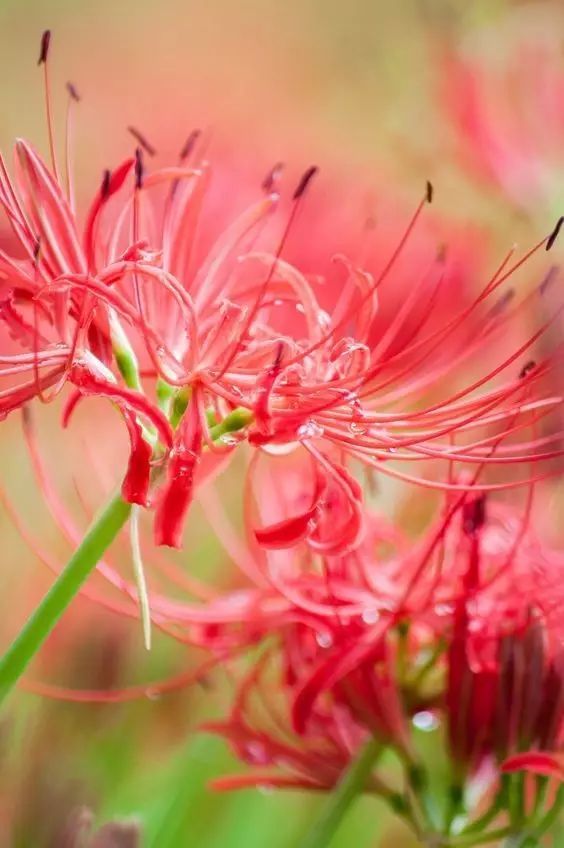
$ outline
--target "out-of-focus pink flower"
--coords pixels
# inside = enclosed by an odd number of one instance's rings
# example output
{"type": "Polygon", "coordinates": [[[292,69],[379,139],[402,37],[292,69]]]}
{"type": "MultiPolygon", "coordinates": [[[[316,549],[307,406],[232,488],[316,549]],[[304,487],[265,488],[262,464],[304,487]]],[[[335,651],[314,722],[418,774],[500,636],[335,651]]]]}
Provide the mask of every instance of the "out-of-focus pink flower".
{"type": "Polygon", "coordinates": [[[487,48],[455,52],[451,50],[442,53],[440,65],[440,97],[446,118],[455,130],[457,149],[465,169],[499,189],[516,207],[530,211],[552,212],[561,198],[559,188],[564,166],[562,147],[564,136],[564,64],[559,43],[546,28],[532,27],[524,23],[512,31],[496,30],[496,45],[488,56],[487,48]],[[504,41],[503,49],[497,50],[500,40],[504,41]]]}

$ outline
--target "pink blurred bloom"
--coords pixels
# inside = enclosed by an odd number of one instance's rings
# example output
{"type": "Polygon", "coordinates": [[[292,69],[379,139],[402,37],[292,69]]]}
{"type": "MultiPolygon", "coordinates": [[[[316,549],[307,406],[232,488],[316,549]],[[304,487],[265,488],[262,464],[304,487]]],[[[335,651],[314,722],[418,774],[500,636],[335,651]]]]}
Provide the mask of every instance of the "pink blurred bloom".
{"type": "Polygon", "coordinates": [[[502,32],[496,32],[496,47],[488,57],[487,50],[475,49],[468,53],[450,51],[443,54],[440,66],[440,94],[446,117],[455,130],[457,149],[465,168],[502,191],[516,206],[530,211],[536,208],[551,212],[559,199],[558,186],[564,164],[562,145],[564,137],[564,65],[558,40],[554,40],[546,28],[535,31],[526,23],[515,32],[504,32],[505,39],[504,50],[497,49],[502,32]]]}

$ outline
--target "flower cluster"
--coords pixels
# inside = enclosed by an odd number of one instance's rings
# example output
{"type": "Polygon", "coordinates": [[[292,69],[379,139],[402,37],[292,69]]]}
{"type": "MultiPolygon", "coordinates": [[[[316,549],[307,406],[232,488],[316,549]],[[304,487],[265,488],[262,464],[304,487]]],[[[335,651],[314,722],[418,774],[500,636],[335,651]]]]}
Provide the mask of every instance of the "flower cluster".
{"type": "MultiPolygon", "coordinates": [[[[22,256],[0,252],[0,312],[4,350],[0,356],[0,414],[23,410],[24,430],[39,485],[66,535],[78,545],[77,530],[49,481],[35,434],[31,402],[62,399],[64,427],[83,397],[105,398],[121,413],[131,443],[120,494],[132,511],[133,560],[140,567],[139,511],[153,514],[155,568],[168,569],[195,599],[188,602],[151,592],[149,613],[159,630],[209,651],[208,667],[259,651],[242,676],[229,718],[207,727],[227,737],[240,758],[253,767],[247,775],[220,780],[222,788],[254,784],[326,789],[339,785],[347,768],[368,750],[372,758],[361,789],[383,796],[421,838],[444,846],[488,841],[490,823],[503,819],[497,833],[539,837],[563,795],[545,780],[563,777],[564,708],[563,554],[547,548],[532,526],[537,484],[555,473],[563,451],[557,374],[560,350],[540,346],[560,312],[525,330],[525,320],[555,281],[553,268],[520,297],[508,283],[534,254],[553,248],[561,224],[518,259],[512,250],[482,283],[461,292],[449,256],[440,249],[426,268],[413,259],[408,284],[393,292],[395,274],[434,191],[429,183],[404,230],[375,269],[345,254],[333,258],[334,278],[325,281],[284,257],[290,235],[301,228],[317,168],[309,168],[289,193],[278,164],[257,187],[254,202],[218,233],[204,216],[213,167],[199,155],[197,132],[191,135],[176,164],[149,169],[153,147],[134,129],[138,146],[128,160],[105,173],[82,224],[75,213],[70,166],[61,180],[53,148],[50,167],[27,142],[17,141],[14,175],[0,159],[0,199],[22,256]],[[183,547],[184,524],[194,497],[201,497],[219,538],[242,570],[246,585],[222,594],[176,573],[157,546],[183,547]],[[418,750],[416,729],[433,730],[442,722],[450,765],[450,788],[441,806],[429,804],[428,767],[418,750]],[[410,485],[423,503],[424,526],[415,534],[385,515],[373,490],[389,479],[410,485]],[[213,481],[237,454],[247,462],[241,491],[247,539],[242,545],[214,494],[213,481]],[[469,789],[479,782],[484,815],[475,820],[469,789]],[[377,763],[386,752],[394,752],[398,768],[391,776],[377,763]],[[540,776],[531,793],[524,790],[522,767],[540,776]],[[499,495],[517,489],[526,496],[522,505],[502,501],[499,495]]],[[[137,615],[136,590],[106,556],[97,570],[125,599],[83,590],[118,614],[137,615]]],[[[80,695],[42,686],[43,693],[81,699],[80,695]]],[[[187,681],[185,677],[156,686],[163,691],[187,681]]],[[[45,36],[39,63],[46,65],[49,37],[45,36]]],[[[107,699],[134,697],[138,690],[125,690],[107,699]]],[[[302,253],[307,256],[308,230],[304,226],[302,253]]]]}

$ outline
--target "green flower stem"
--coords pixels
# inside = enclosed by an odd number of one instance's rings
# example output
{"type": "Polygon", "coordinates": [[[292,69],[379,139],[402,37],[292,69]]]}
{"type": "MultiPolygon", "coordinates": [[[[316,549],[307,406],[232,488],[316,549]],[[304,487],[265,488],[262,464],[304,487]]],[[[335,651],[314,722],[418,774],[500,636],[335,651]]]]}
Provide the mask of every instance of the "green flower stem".
{"type": "Polygon", "coordinates": [[[67,564],[18,634],[8,649],[0,659],[0,704],[8,696],[32,659],[45,641],[68,606],[129,517],[131,506],[123,501],[120,495],[116,495],[96,518],[67,564]]]}
{"type": "MultiPolygon", "coordinates": [[[[552,805],[541,820],[537,823],[533,830],[532,837],[530,844],[534,845],[538,844],[542,835],[551,829],[553,825],[560,821],[560,815],[564,806],[564,784],[561,784],[558,789],[552,805]]],[[[555,845],[559,840],[555,839],[555,845]]]]}
{"type": "Polygon", "coordinates": [[[371,738],[345,773],[333,793],[328,798],[321,813],[320,817],[301,844],[301,848],[326,848],[353,802],[363,793],[372,769],[377,758],[382,749],[380,743],[371,738]]]}
{"type": "Polygon", "coordinates": [[[210,437],[215,441],[228,434],[242,429],[252,423],[254,417],[252,412],[243,407],[238,407],[225,416],[219,423],[210,428],[210,437]]]}
{"type": "Polygon", "coordinates": [[[452,848],[469,848],[472,846],[486,845],[493,842],[495,843],[511,835],[511,827],[504,827],[492,831],[480,834],[469,834],[451,838],[446,844],[452,848]]]}
{"type": "Polygon", "coordinates": [[[483,815],[468,824],[462,832],[462,835],[469,835],[482,832],[496,819],[503,808],[505,797],[505,791],[499,791],[489,809],[485,811],[483,815]]]}

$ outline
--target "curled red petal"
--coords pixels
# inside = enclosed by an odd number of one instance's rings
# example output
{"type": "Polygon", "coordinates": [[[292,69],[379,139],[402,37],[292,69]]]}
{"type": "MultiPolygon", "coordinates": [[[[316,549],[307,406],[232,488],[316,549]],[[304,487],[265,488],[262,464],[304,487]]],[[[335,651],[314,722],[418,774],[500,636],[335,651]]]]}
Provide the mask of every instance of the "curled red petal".
{"type": "Polygon", "coordinates": [[[257,542],[265,548],[280,549],[291,547],[306,537],[309,531],[309,523],[315,516],[326,489],[326,482],[323,476],[317,471],[315,489],[310,507],[302,513],[279,521],[262,528],[255,528],[254,532],[257,542]]]}
{"type": "Polygon", "coordinates": [[[202,450],[202,429],[196,399],[194,396],[183,420],[168,463],[167,480],[161,492],[156,506],[154,530],[156,544],[177,548],[182,547],[182,535],[186,516],[193,499],[195,474],[202,450]]]}
{"type": "Polygon", "coordinates": [[[548,777],[553,777],[564,782],[564,752],[551,752],[532,750],[511,756],[505,760],[501,767],[502,771],[508,773],[523,770],[536,774],[548,777]]]}
{"type": "Polygon", "coordinates": [[[124,418],[129,432],[131,447],[127,470],[122,485],[122,495],[125,501],[147,507],[150,479],[152,448],[143,437],[142,430],[134,416],[124,409],[124,418]]]}
{"type": "Polygon", "coordinates": [[[307,535],[309,527],[309,523],[315,515],[317,508],[317,502],[305,512],[297,516],[277,522],[266,527],[255,529],[255,536],[259,544],[265,548],[280,549],[293,546],[298,542],[303,540],[307,535]]]}

